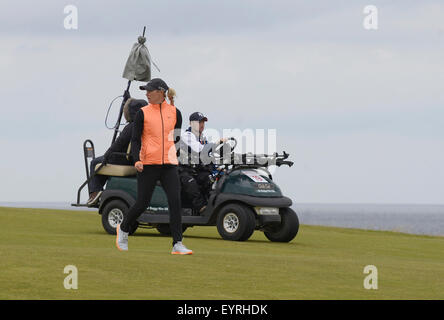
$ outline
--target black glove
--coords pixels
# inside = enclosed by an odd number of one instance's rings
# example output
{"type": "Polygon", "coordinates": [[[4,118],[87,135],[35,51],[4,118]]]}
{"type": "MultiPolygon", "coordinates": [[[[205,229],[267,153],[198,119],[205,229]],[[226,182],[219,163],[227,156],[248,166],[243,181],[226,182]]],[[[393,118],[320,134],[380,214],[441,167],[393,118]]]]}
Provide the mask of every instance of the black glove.
{"type": "Polygon", "coordinates": [[[125,90],[123,97],[123,100],[126,101],[131,97],[130,94],[129,90],[125,90]]]}

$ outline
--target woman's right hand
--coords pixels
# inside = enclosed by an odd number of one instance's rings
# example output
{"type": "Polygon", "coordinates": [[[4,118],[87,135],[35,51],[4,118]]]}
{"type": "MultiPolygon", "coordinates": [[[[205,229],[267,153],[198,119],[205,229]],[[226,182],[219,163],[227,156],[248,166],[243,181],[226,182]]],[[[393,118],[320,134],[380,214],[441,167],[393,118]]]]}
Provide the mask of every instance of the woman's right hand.
{"type": "Polygon", "coordinates": [[[135,167],[138,172],[142,172],[143,170],[143,163],[141,161],[137,161],[139,162],[136,162],[134,166],[135,166],[135,167]]]}

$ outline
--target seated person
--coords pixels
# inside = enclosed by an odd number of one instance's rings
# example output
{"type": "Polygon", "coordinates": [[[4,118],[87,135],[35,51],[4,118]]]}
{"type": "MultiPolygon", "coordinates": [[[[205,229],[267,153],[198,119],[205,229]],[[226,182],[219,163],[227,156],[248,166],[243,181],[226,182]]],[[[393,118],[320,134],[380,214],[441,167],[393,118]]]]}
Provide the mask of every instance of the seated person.
{"type": "Polygon", "coordinates": [[[125,104],[123,110],[124,117],[128,123],[124,128],[115,141],[106,152],[104,155],[93,159],[90,164],[90,176],[92,177],[88,184],[89,192],[89,199],[87,202],[88,205],[92,205],[96,204],[103,190],[103,187],[109,177],[105,175],[95,175],[95,166],[100,163],[105,163],[121,165],[134,165],[131,156],[127,157],[124,156],[112,155],[113,152],[127,153],[128,148],[132,137],[133,120],[137,111],[148,104],[145,100],[141,100],[129,98],[125,104]]]}
{"type": "Polygon", "coordinates": [[[190,115],[190,127],[181,135],[181,152],[185,152],[180,157],[181,161],[179,168],[179,173],[183,194],[192,201],[193,209],[197,212],[202,213],[205,209],[208,201],[204,195],[208,194],[210,190],[210,176],[214,168],[214,164],[206,164],[202,163],[200,155],[203,153],[207,154],[217,145],[226,141],[223,137],[218,143],[209,143],[202,134],[205,127],[205,122],[209,120],[201,112],[196,112],[190,115]],[[187,160],[183,160],[185,154],[187,160]]]}

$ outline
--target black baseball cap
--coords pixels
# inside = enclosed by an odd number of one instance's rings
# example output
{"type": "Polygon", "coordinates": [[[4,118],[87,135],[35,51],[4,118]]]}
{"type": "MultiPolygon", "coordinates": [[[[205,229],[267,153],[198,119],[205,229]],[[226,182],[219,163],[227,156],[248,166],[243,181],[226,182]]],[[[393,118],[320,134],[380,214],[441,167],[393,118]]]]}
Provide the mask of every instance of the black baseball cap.
{"type": "Polygon", "coordinates": [[[208,121],[207,117],[206,117],[200,112],[195,112],[191,114],[189,120],[192,121],[208,121]]]}
{"type": "Polygon", "coordinates": [[[146,85],[138,87],[142,90],[152,91],[157,90],[162,90],[166,91],[170,88],[168,86],[162,79],[158,78],[153,78],[155,79],[151,79],[146,85]]]}

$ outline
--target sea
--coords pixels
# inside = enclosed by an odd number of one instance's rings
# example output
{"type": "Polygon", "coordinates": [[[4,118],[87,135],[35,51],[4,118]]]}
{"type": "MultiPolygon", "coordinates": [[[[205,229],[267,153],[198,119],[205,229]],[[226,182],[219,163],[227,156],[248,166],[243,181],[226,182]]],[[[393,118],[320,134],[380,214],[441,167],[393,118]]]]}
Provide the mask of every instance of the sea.
{"type": "MultiPolygon", "coordinates": [[[[342,204],[324,203],[299,203],[292,206],[298,215],[301,224],[310,225],[331,226],[371,230],[390,231],[413,234],[437,236],[444,236],[444,205],[438,204],[355,204],[346,203],[342,204]]],[[[74,207],[67,202],[0,202],[0,207],[35,208],[92,211],[97,211],[97,209],[84,207],[80,208],[74,207]]]]}
{"type": "Polygon", "coordinates": [[[392,231],[414,234],[438,236],[444,236],[444,205],[422,204],[325,204],[306,203],[293,205],[293,209],[297,212],[301,224],[313,225],[330,226],[371,230],[392,231]]]}

